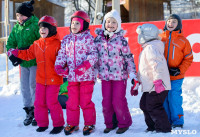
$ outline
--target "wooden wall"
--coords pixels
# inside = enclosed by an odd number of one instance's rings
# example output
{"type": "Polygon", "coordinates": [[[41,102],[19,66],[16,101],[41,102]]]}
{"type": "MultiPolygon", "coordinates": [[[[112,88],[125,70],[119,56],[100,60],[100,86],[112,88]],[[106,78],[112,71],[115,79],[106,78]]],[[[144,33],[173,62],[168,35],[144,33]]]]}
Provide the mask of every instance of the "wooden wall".
{"type": "MultiPolygon", "coordinates": [[[[125,4],[120,6],[121,10],[121,14],[122,22],[137,22],[150,21],[154,21],[163,20],[164,19],[163,2],[165,0],[126,0],[126,2],[125,4]]],[[[109,10],[105,10],[107,11],[111,10],[111,7],[108,7],[109,10]]],[[[110,0],[105,0],[105,2],[112,1],[110,0]]]]}
{"type": "MultiPolygon", "coordinates": [[[[39,0],[41,1],[35,0],[34,7],[34,11],[33,13],[39,18],[40,18],[45,15],[49,15],[54,17],[57,21],[58,22],[58,26],[64,26],[64,7],[59,6],[49,2],[46,0],[39,0]]],[[[21,3],[27,0],[13,0],[14,12],[15,10],[15,3],[21,3]]],[[[15,13],[13,13],[15,18],[16,18],[16,17],[15,13]]]]}
{"type": "Polygon", "coordinates": [[[163,2],[162,0],[129,0],[129,21],[132,22],[150,21],[164,20],[163,2]]]}

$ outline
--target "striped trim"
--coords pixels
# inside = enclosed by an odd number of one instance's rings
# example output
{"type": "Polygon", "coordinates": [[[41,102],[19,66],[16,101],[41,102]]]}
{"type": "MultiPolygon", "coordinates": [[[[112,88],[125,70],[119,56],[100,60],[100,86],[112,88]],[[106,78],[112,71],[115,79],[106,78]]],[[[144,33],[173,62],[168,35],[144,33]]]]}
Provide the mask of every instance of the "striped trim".
{"type": "Polygon", "coordinates": [[[173,50],[172,59],[174,59],[175,47],[176,46],[173,46],[173,50]]]}
{"type": "Polygon", "coordinates": [[[191,52],[185,56],[186,57],[184,58],[189,57],[192,55],[192,49],[191,52]]]}

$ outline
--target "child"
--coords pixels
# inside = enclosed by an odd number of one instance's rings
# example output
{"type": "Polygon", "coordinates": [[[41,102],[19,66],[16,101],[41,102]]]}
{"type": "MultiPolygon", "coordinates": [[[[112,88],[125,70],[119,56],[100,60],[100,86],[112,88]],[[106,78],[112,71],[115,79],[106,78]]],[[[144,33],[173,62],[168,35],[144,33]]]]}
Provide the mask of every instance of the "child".
{"type": "Polygon", "coordinates": [[[168,66],[170,75],[171,85],[171,90],[170,90],[166,99],[164,103],[164,107],[168,115],[169,120],[173,128],[174,127],[183,127],[184,121],[184,117],[182,105],[183,100],[181,95],[182,93],[182,85],[185,73],[187,71],[193,60],[193,56],[191,47],[189,41],[183,36],[182,29],[182,24],[181,20],[179,16],[175,14],[171,14],[168,18],[165,25],[163,34],[161,35],[162,39],[162,40],[165,44],[165,50],[164,54],[167,61],[168,66]]]}
{"type": "MultiPolygon", "coordinates": [[[[68,99],[68,92],[67,88],[68,84],[68,81],[65,81],[60,87],[59,95],[58,96],[58,100],[60,104],[62,107],[62,109],[66,109],[66,102],[68,99]]],[[[64,79],[63,80],[64,82],[64,79]]]]}
{"type": "Polygon", "coordinates": [[[61,132],[64,127],[64,121],[62,108],[59,103],[58,100],[59,89],[61,84],[63,83],[63,78],[60,76],[56,74],[54,67],[56,56],[58,53],[59,48],[60,50],[61,41],[60,43],[59,37],[57,33],[57,23],[55,19],[53,17],[49,16],[44,16],[40,19],[38,24],[40,28],[39,32],[41,36],[41,38],[33,43],[33,45],[31,45],[29,49],[25,50],[20,50],[16,49],[12,51],[12,54],[17,57],[24,60],[28,60],[35,59],[36,57],[37,67],[36,83],[35,104],[34,102],[35,110],[35,118],[39,127],[35,130],[38,132],[42,132],[48,129],[49,122],[48,117],[48,108],[50,111],[51,116],[53,123],[53,130],[49,133],[52,134],[57,134],[61,132]]]}
{"type": "MultiPolygon", "coordinates": [[[[39,19],[35,16],[32,13],[34,9],[33,8],[34,0],[29,1],[31,2],[24,2],[20,4],[16,11],[16,14],[17,22],[12,30],[11,34],[9,36],[8,41],[6,47],[8,52],[9,51],[10,51],[17,48],[20,49],[28,49],[30,45],[32,45],[34,41],[40,39],[38,23],[39,19]]],[[[12,55],[9,58],[12,63],[14,66],[18,66],[20,63],[21,73],[20,81],[21,93],[22,93],[24,109],[26,113],[26,118],[23,123],[26,127],[32,123],[33,126],[37,126],[37,124],[34,118],[34,109],[35,91],[36,83],[35,79],[36,75],[36,63],[35,59],[33,60],[28,61],[24,61],[12,55]]]]}
{"type": "Polygon", "coordinates": [[[164,56],[164,44],[159,40],[158,39],[159,30],[158,29],[155,25],[151,24],[143,24],[142,26],[138,26],[137,30],[135,31],[139,34],[138,37],[138,43],[141,44],[143,49],[139,57],[139,62],[138,77],[140,84],[141,82],[141,87],[143,94],[140,101],[140,107],[142,110],[144,114],[146,123],[148,128],[146,129],[147,133],[148,131],[165,132],[171,132],[171,126],[168,119],[167,115],[163,106],[164,101],[167,96],[168,92],[171,88],[170,83],[170,79],[167,65],[166,60],[164,56]]]}
{"type": "MultiPolygon", "coordinates": [[[[96,34],[98,35],[95,39],[95,44],[97,45],[98,49],[99,58],[98,63],[99,73],[99,77],[102,81],[102,92],[103,98],[102,102],[104,118],[106,127],[103,133],[108,133],[112,130],[116,128],[117,125],[114,124],[112,120],[113,115],[115,114],[118,121],[118,129],[116,132],[117,134],[121,134],[128,130],[129,126],[131,126],[132,122],[131,116],[128,107],[127,101],[125,96],[126,94],[126,90],[128,75],[128,73],[132,81],[137,81],[136,74],[136,70],[133,57],[130,51],[128,43],[124,37],[124,30],[121,29],[121,18],[116,10],[112,10],[112,11],[107,13],[104,18],[102,26],[102,29],[96,29],[96,34]]],[[[134,83],[137,84],[137,82],[134,83]]]]}
{"type": "Polygon", "coordinates": [[[83,135],[88,135],[94,130],[96,121],[96,116],[95,105],[91,100],[94,86],[94,82],[96,77],[93,65],[97,62],[98,53],[94,43],[94,38],[90,33],[88,27],[89,27],[90,19],[88,15],[83,11],[76,11],[71,18],[71,22],[70,29],[71,33],[63,38],[61,45],[61,48],[56,59],[55,68],[58,74],[61,75],[64,73],[69,71],[68,78],[68,101],[66,102],[67,116],[67,125],[64,130],[65,134],[68,135],[72,133],[73,131],[77,131],[79,128],[80,111],[80,107],[82,108],[85,125],[83,131],[83,135]],[[67,65],[69,67],[64,67],[67,65]]]}

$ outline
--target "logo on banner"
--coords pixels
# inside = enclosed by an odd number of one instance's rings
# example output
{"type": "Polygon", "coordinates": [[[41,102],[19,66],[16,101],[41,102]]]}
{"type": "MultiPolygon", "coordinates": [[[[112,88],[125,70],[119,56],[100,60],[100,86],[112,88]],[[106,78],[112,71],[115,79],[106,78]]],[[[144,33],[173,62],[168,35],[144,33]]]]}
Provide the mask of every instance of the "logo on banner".
{"type": "Polygon", "coordinates": [[[187,37],[187,38],[189,41],[191,45],[193,52],[193,59],[194,57],[193,62],[200,62],[200,34],[198,33],[194,34],[192,34],[187,37]]]}

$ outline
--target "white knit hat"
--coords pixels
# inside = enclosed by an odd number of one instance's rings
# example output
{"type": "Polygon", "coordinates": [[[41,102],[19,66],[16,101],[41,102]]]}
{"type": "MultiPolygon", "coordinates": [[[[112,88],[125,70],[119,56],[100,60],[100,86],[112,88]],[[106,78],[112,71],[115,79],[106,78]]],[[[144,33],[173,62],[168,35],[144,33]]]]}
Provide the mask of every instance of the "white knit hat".
{"type": "Polygon", "coordinates": [[[154,39],[158,39],[158,35],[163,32],[161,31],[163,30],[159,30],[155,25],[151,24],[143,24],[142,26],[138,26],[136,30],[136,31],[138,35],[138,42],[139,44],[143,44],[149,41],[154,39]]]}
{"type": "Polygon", "coordinates": [[[105,25],[106,19],[107,19],[111,17],[115,19],[117,21],[118,25],[117,30],[113,33],[116,33],[120,31],[121,29],[121,18],[119,14],[116,10],[113,10],[109,12],[104,16],[103,24],[102,25],[102,29],[105,30],[107,29],[105,29],[105,25]]]}

